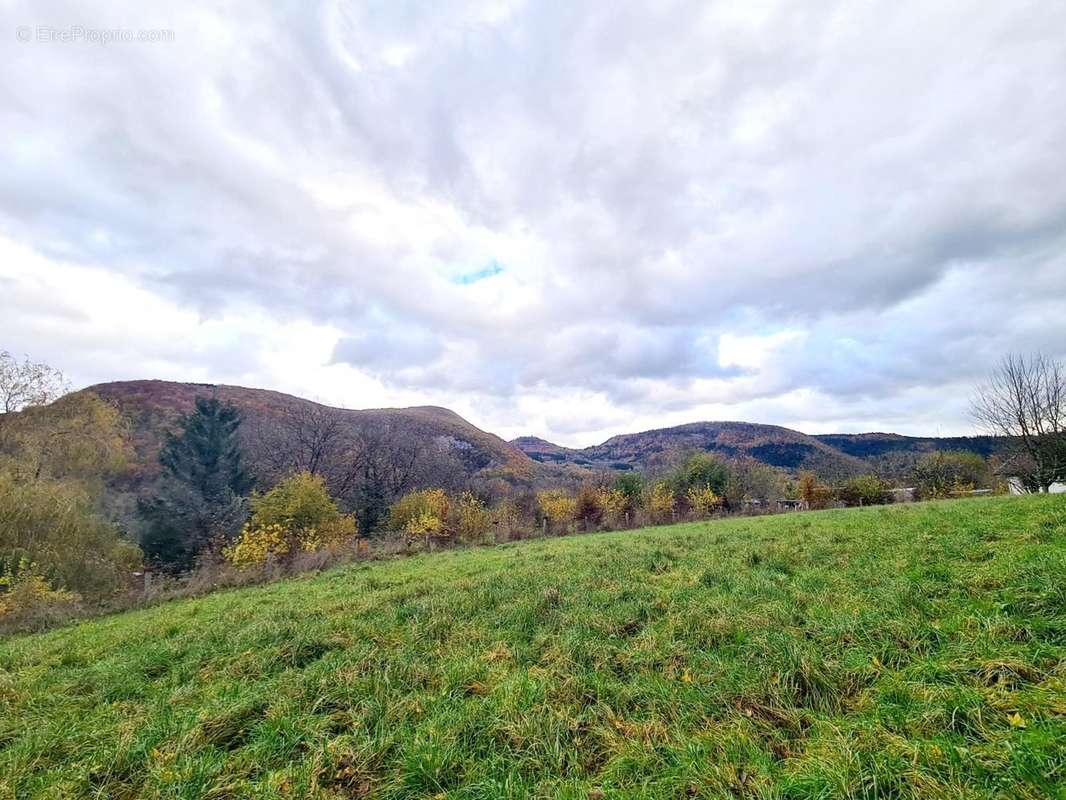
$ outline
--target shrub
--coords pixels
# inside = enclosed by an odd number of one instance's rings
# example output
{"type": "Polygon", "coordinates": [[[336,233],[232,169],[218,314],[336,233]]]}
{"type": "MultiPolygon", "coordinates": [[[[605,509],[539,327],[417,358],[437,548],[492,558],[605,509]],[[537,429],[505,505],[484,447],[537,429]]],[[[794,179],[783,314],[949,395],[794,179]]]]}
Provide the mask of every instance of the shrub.
{"type": "Polygon", "coordinates": [[[141,564],[141,554],[136,545],[122,537],[118,529],[97,514],[95,498],[83,485],[73,481],[36,480],[21,481],[0,470],[0,560],[9,565],[25,558],[51,586],[94,598],[104,598],[123,586],[129,573],[141,564]]]}
{"type": "Polygon", "coordinates": [[[848,506],[855,506],[876,505],[884,502],[886,485],[881,479],[874,475],[864,475],[853,478],[846,482],[841,492],[841,498],[848,506]]]}
{"type": "Polygon", "coordinates": [[[576,499],[562,490],[548,490],[537,493],[537,504],[541,514],[552,523],[568,524],[574,517],[576,510],[576,499]]]}
{"type": "Polygon", "coordinates": [[[616,477],[613,488],[621,493],[625,500],[625,505],[622,511],[634,512],[641,507],[645,488],[644,477],[638,472],[628,472],[616,477]]]}
{"type": "Polygon", "coordinates": [[[314,527],[328,521],[335,520],[341,516],[335,503],[327,491],[323,478],[304,471],[284,479],[264,495],[254,495],[251,499],[251,517],[249,522],[256,526],[278,525],[286,529],[295,530],[314,527]]]}
{"type": "Polygon", "coordinates": [[[602,487],[598,489],[599,502],[603,510],[603,517],[612,522],[617,522],[627,510],[628,504],[628,498],[626,494],[618,488],[612,487],[602,487]]]}
{"type": "Polygon", "coordinates": [[[0,632],[19,632],[43,629],[62,622],[76,614],[80,597],[73,592],[54,588],[27,558],[23,557],[0,567],[0,632]]]}
{"type": "Polygon", "coordinates": [[[447,533],[446,522],[449,516],[450,504],[447,496],[443,489],[436,488],[412,492],[404,496],[389,508],[389,525],[393,530],[400,531],[413,535],[429,533],[439,535],[447,533]]]}
{"type": "Polygon", "coordinates": [[[586,483],[581,486],[574,501],[574,517],[586,530],[591,526],[597,526],[603,520],[604,510],[598,489],[594,486],[586,483]]]}
{"type": "Polygon", "coordinates": [[[722,504],[722,498],[709,486],[699,487],[695,486],[689,488],[685,495],[686,501],[691,511],[700,515],[708,515],[714,512],[722,504]]]}
{"type": "Polygon", "coordinates": [[[814,474],[810,472],[803,472],[800,476],[797,492],[799,497],[806,502],[808,509],[823,509],[828,508],[832,505],[833,497],[833,491],[831,487],[818,481],[814,474]]]}
{"type": "Polygon", "coordinates": [[[476,540],[485,534],[492,526],[492,515],[479,498],[471,492],[467,491],[462,493],[454,507],[454,520],[453,524],[456,534],[461,540],[468,541],[476,540]]]}
{"type": "Polygon", "coordinates": [[[914,468],[912,474],[919,497],[923,499],[940,498],[971,491],[979,487],[987,487],[990,483],[989,467],[981,455],[968,451],[936,451],[923,457],[914,468]]]}
{"type": "Polygon", "coordinates": [[[251,517],[233,544],[223,549],[223,556],[234,565],[241,567],[264,563],[270,556],[281,558],[293,555],[300,551],[309,552],[340,545],[358,535],[354,517],[341,514],[325,487],[323,479],[308,472],[302,472],[285,479],[264,495],[253,496],[251,500],[252,512],[251,517]]]}
{"type": "Polygon", "coordinates": [[[245,567],[265,563],[271,556],[283,557],[289,554],[293,545],[289,531],[282,525],[274,524],[255,526],[249,523],[243,529],[238,537],[230,546],[223,548],[222,552],[227,561],[239,567],[245,567]]]}
{"type": "Polygon", "coordinates": [[[649,490],[645,502],[645,506],[653,521],[662,522],[672,518],[676,505],[676,498],[674,490],[667,481],[659,481],[652,485],[649,490]]]}

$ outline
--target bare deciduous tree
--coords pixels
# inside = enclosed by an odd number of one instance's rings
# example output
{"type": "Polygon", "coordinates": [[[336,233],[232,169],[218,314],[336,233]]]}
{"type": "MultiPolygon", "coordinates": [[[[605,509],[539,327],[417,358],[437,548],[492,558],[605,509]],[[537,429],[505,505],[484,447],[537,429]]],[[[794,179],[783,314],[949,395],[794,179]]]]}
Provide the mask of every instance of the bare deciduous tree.
{"type": "Polygon", "coordinates": [[[351,488],[358,474],[355,464],[356,443],[352,434],[350,421],[346,420],[344,411],[315,403],[301,403],[287,408],[278,416],[259,419],[250,431],[249,450],[258,476],[272,484],[292,473],[306,471],[324,478],[331,493],[335,496],[344,496],[351,488]]]}
{"type": "Polygon", "coordinates": [[[20,362],[9,351],[0,351],[0,414],[18,411],[26,407],[48,404],[67,392],[69,387],[62,373],[58,370],[42,362],[33,362],[27,357],[20,362]]]}
{"type": "Polygon", "coordinates": [[[992,434],[1009,437],[1015,445],[1013,464],[1027,490],[1046,492],[1052,483],[1066,479],[1066,370],[1061,363],[1040,354],[1031,356],[1007,356],[985,384],[979,387],[972,401],[972,416],[992,434]]]}

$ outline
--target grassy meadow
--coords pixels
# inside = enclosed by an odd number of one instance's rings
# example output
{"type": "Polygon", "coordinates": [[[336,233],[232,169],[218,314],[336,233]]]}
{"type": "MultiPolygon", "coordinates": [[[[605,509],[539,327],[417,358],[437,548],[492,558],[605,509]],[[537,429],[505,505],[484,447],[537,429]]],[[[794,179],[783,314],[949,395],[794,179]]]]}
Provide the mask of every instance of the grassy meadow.
{"type": "Polygon", "coordinates": [[[578,536],[360,564],[285,582],[178,602],[0,642],[0,798],[154,798],[903,798],[1066,797],[1066,496],[968,500],[701,522],[627,532],[578,536]]]}

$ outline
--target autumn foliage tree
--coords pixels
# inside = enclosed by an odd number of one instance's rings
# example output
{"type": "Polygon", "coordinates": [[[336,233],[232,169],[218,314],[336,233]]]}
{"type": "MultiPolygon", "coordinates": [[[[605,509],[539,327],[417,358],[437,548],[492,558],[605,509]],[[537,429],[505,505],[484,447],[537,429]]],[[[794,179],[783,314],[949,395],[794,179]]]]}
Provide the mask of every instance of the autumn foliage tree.
{"type": "Polygon", "coordinates": [[[659,481],[648,487],[644,505],[652,521],[661,523],[672,519],[677,506],[677,498],[673,487],[668,481],[659,481]]]}
{"type": "Polygon", "coordinates": [[[435,488],[411,492],[403,496],[389,508],[389,525],[392,530],[401,531],[412,536],[428,534],[433,535],[442,535],[446,533],[451,503],[444,489],[435,488]]]}
{"type": "Polygon", "coordinates": [[[565,527],[573,520],[576,510],[575,498],[563,490],[554,489],[537,492],[537,507],[542,517],[548,520],[548,524],[554,527],[565,527]]]}
{"type": "Polygon", "coordinates": [[[602,499],[599,489],[590,483],[585,483],[580,487],[574,500],[574,517],[584,530],[588,530],[599,525],[603,519],[604,511],[602,499]]]}
{"type": "Polygon", "coordinates": [[[327,489],[323,477],[304,471],[284,479],[263,495],[253,495],[250,500],[251,516],[234,542],[222,550],[225,558],[239,567],[262,563],[269,558],[285,559],[299,552],[311,552],[344,544],[358,535],[354,516],[342,514],[327,489]]]}
{"type": "Polygon", "coordinates": [[[0,425],[11,418],[2,415],[12,414],[25,408],[45,406],[57,399],[68,391],[68,383],[61,371],[42,362],[35,362],[26,356],[21,361],[5,350],[0,352],[0,425]]]}
{"type": "Polygon", "coordinates": [[[140,563],[141,551],[98,511],[104,481],[123,467],[129,451],[128,427],[118,409],[89,391],[59,396],[67,385],[58,370],[30,360],[19,362],[6,353],[0,353],[0,595],[0,627],[10,627],[14,619],[30,625],[48,614],[46,607],[66,606],[79,596],[91,601],[102,599],[122,587],[130,571],[140,563]]]}
{"type": "Polygon", "coordinates": [[[800,474],[797,490],[798,497],[806,503],[808,508],[813,510],[829,508],[833,502],[833,491],[831,487],[819,481],[812,472],[807,471],[800,474]]]}

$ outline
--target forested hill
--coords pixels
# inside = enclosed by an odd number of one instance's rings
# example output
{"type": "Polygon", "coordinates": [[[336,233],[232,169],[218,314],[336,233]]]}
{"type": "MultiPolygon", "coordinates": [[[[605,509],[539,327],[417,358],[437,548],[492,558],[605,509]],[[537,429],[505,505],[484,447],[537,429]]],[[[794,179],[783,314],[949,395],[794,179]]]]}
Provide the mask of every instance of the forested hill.
{"type": "Polygon", "coordinates": [[[700,449],[727,458],[746,456],[768,465],[789,470],[811,470],[826,478],[838,478],[875,470],[888,474],[903,474],[923,454],[936,450],[972,450],[987,458],[1003,443],[995,437],[912,437],[882,433],[811,435],[783,427],[743,422],[698,422],[667,428],[614,436],[601,444],[580,449],[566,448],[536,437],[529,436],[516,438],[511,442],[532,458],[543,463],[572,465],[593,469],[653,470],[676,460],[680,454],[700,449]]]}
{"type": "Polygon", "coordinates": [[[935,451],[968,450],[979,454],[987,458],[1003,446],[1003,438],[990,436],[956,437],[914,437],[891,433],[833,434],[815,435],[814,438],[849,455],[864,459],[875,458],[894,453],[923,453],[935,451]]]}
{"type": "Polygon", "coordinates": [[[116,403],[132,422],[136,456],[126,478],[133,488],[155,478],[160,444],[179,416],[192,410],[197,397],[213,397],[236,406],[243,415],[242,437],[250,462],[266,475],[323,463],[336,474],[330,483],[339,486],[354,479],[349,473],[372,458],[375,474],[387,475],[393,489],[431,483],[457,487],[475,480],[503,479],[513,484],[545,484],[582,470],[654,470],[671,466],[692,451],[706,451],[727,459],[743,456],[790,471],[811,470],[827,479],[844,478],[872,470],[901,474],[922,454],[935,450],[969,449],[988,457],[999,444],[995,437],[909,437],[886,433],[808,435],[785,427],[744,422],[701,422],[611,437],[602,444],[580,449],[566,448],[536,437],[521,437],[509,442],[476,427],[449,409],[432,406],[360,410],[334,408],[275,391],[226,385],[140,380],[99,384],[86,389],[116,403]]]}
{"type": "Polygon", "coordinates": [[[502,439],[476,427],[448,409],[429,406],[408,408],[359,410],[335,408],[275,391],[235,386],[146,380],[98,384],[85,389],[117,404],[132,422],[136,457],[131,479],[153,478],[158,468],[157,455],[165,436],[180,415],[191,412],[198,397],[210,397],[236,406],[243,416],[242,436],[249,459],[262,468],[289,466],[303,469],[315,463],[335,461],[335,469],[355,468],[356,462],[373,454],[377,471],[388,471],[399,481],[398,472],[450,473],[456,481],[484,472],[499,472],[518,478],[530,478],[536,466],[525,454],[502,439]]]}

